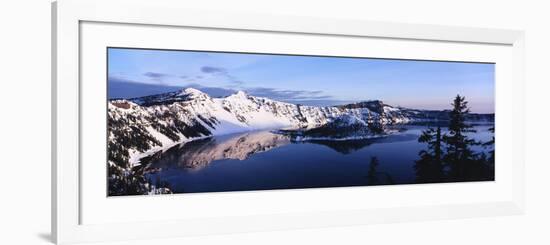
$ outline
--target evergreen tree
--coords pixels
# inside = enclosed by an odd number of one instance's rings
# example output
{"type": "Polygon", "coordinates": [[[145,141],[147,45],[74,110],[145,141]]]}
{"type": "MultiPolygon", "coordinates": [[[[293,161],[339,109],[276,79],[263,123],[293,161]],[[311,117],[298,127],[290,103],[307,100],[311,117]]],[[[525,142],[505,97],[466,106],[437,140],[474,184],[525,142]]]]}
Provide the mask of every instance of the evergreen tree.
{"type": "Polygon", "coordinates": [[[488,152],[488,156],[483,153],[480,159],[480,163],[483,167],[483,177],[486,179],[490,179],[494,180],[495,158],[495,149],[494,147],[495,143],[495,139],[494,134],[495,130],[494,126],[490,128],[489,127],[489,131],[493,133],[493,136],[491,140],[484,143],[483,144],[484,147],[490,148],[490,151],[488,152]]]}
{"type": "Polygon", "coordinates": [[[452,180],[461,181],[475,179],[478,177],[480,169],[475,158],[474,152],[472,151],[471,146],[478,144],[475,140],[469,138],[466,134],[470,132],[477,132],[471,128],[473,127],[466,123],[466,116],[469,112],[468,103],[463,96],[457,95],[452,104],[453,108],[450,112],[449,133],[442,137],[447,146],[447,152],[444,157],[444,161],[449,164],[450,168],[449,176],[452,180]]]}
{"type": "Polygon", "coordinates": [[[417,178],[417,182],[424,183],[439,182],[444,179],[443,164],[443,160],[442,137],[441,128],[438,126],[436,129],[430,128],[422,132],[422,134],[419,138],[417,142],[426,143],[428,146],[427,150],[423,150],[419,152],[420,159],[416,161],[415,167],[417,178]]]}
{"type": "Polygon", "coordinates": [[[493,163],[494,165],[495,157],[495,151],[494,149],[495,139],[494,135],[495,129],[494,125],[493,127],[489,128],[489,131],[493,133],[493,136],[491,140],[482,144],[486,147],[490,147],[492,148],[489,152],[489,156],[487,160],[489,164],[490,163],[493,163]]]}

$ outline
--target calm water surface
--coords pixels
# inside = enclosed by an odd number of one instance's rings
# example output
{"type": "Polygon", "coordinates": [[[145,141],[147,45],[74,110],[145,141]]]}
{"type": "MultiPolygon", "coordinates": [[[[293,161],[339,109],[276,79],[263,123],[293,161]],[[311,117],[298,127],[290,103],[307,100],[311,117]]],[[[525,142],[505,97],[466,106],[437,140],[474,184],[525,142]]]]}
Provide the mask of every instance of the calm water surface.
{"type": "MultiPolygon", "coordinates": [[[[347,141],[292,142],[288,137],[266,131],[260,131],[221,136],[192,142],[176,146],[157,156],[149,162],[148,168],[152,170],[146,176],[153,183],[165,182],[174,193],[210,192],[302,188],[357,186],[370,185],[369,176],[376,175],[380,184],[406,184],[415,183],[414,163],[419,159],[418,153],[426,148],[426,144],[418,143],[418,137],[428,126],[408,125],[402,127],[401,132],[379,139],[347,141]],[[371,165],[372,156],[378,158],[378,165],[373,169],[371,165]]],[[[472,138],[484,142],[489,141],[494,135],[488,130],[493,124],[475,125],[476,133],[469,134],[472,138]]],[[[489,151],[481,146],[475,146],[476,152],[489,151]]]]}

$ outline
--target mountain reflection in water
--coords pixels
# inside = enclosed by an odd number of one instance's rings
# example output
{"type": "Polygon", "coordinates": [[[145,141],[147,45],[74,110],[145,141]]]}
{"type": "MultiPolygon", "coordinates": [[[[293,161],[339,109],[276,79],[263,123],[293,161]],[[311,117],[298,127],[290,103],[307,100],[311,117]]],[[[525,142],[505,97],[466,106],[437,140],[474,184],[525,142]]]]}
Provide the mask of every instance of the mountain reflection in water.
{"type": "Polygon", "coordinates": [[[375,143],[389,143],[393,142],[415,140],[417,136],[413,134],[408,134],[392,135],[392,137],[386,137],[370,139],[342,141],[320,140],[314,140],[301,142],[291,141],[289,136],[274,133],[267,131],[255,131],[244,133],[234,134],[203,139],[180,144],[173,147],[163,152],[159,152],[151,157],[145,160],[148,169],[184,168],[188,169],[199,170],[216,160],[232,159],[239,160],[245,160],[254,154],[268,151],[289,144],[313,144],[322,145],[342,154],[349,154],[375,143]]]}
{"type": "MultiPolygon", "coordinates": [[[[426,144],[419,142],[418,138],[429,126],[421,125],[404,125],[401,129],[380,138],[340,141],[322,140],[294,141],[288,136],[268,131],[258,131],[213,137],[181,144],[142,160],[142,173],[149,183],[159,186],[166,186],[174,193],[188,193],[234,191],[332,187],[426,183],[417,176],[429,174],[422,169],[417,168],[418,154],[426,149],[426,144]]],[[[493,136],[489,129],[494,125],[475,125],[476,133],[471,133],[472,138],[480,142],[488,142],[493,136]]],[[[472,181],[473,177],[466,174],[463,178],[443,179],[438,182],[472,181]]],[[[475,152],[480,154],[491,150],[481,144],[471,148],[475,152]]],[[[475,177],[476,181],[494,181],[493,175],[475,177]]]]}
{"type": "Polygon", "coordinates": [[[282,146],[290,143],[289,137],[271,133],[268,131],[257,131],[238,134],[234,134],[217,137],[212,137],[181,144],[173,147],[164,152],[157,153],[150,161],[149,168],[158,168],[175,167],[195,169],[200,169],[206,166],[213,161],[218,160],[229,159],[244,160],[253,154],[268,151],[274,148],[282,146]]]}

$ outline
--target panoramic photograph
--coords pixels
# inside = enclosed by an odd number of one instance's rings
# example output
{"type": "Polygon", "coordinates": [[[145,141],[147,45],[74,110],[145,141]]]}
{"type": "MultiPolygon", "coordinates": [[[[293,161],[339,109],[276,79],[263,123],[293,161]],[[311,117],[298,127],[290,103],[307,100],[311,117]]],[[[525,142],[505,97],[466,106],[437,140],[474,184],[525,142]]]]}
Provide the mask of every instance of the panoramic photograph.
{"type": "Polygon", "coordinates": [[[495,64],[451,61],[438,61],[276,54],[125,48],[109,47],[107,51],[107,196],[149,195],[314,188],[358,187],[386,185],[489,181],[495,180],[495,98],[495,64]]]}

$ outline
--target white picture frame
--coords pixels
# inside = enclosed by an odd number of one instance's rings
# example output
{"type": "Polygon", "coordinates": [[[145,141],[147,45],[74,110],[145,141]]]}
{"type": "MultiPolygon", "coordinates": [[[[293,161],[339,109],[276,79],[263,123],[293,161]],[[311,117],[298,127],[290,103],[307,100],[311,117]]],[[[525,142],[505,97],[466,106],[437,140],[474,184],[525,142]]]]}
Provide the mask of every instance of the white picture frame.
{"type": "MultiPolygon", "coordinates": [[[[524,33],[518,30],[503,30],[479,28],[350,20],[341,20],[291,16],[273,16],[231,12],[226,13],[190,10],[181,15],[186,3],[179,1],[166,1],[158,2],[143,0],[123,1],[93,0],[59,0],[52,5],[52,143],[52,237],[57,244],[65,243],[160,238],[190,235],[321,227],[343,225],[366,224],[520,214],[524,211],[524,85],[523,79],[524,33]],[[392,40],[413,40],[486,45],[502,45],[510,48],[510,68],[504,89],[496,92],[497,101],[511,95],[515,98],[507,113],[510,120],[508,129],[504,132],[511,151],[506,155],[511,164],[504,194],[489,201],[477,202],[466,200],[460,202],[428,205],[389,205],[385,208],[344,208],[332,211],[286,212],[266,211],[262,214],[229,216],[220,215],[167,220],[112,222],[88,224],[82,222],[83,195],[82,189],[81,146],[82,115],[81,94],[82,23],[113,23],[137,25],[178,27],[219,30],[277,33],[358,38],[376,38],[392,40]]],[[[308,190],[300,190],[303,195],[308,190]]],[[[219,200],[229,196],[220,196],[219,200]]]]}

